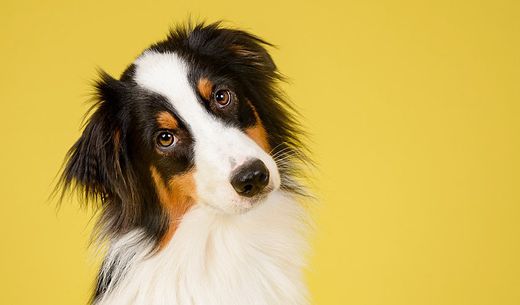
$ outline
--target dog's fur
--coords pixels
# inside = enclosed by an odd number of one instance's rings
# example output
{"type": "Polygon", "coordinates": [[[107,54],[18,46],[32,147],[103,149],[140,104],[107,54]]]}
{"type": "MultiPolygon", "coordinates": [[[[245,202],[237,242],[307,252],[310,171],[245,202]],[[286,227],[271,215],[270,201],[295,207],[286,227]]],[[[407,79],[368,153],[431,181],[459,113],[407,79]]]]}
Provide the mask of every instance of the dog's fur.
{"type": "Polygon", "coordinates": [[[223,28],[219,23],[209,25],[181,26],[171,31],[166,39],[149,47],[130,65],[118,80],[101,71],[96,87],[96,102],[82,135],[69,152],[61,181],[62,191],[77,188],[88,201],[99,202],[100,216],[95,238],[108,246],[91,303],[99,305],[131,304],[162,305],[307,305],[307,294],[302,275],[306,245],[305,236],[307,225],[306,213],[296,199],[305,190],[297,181],[299,164],[306,161],[298,127],[291,107],[284,99],[276,84],[283,79],[265,48],[268,43],[244,31],[223,28]],[[268,171],[268,184],[263,192],[251,197],[239,196],[230,183],[230,178],[238,169],[254,159],[262,161],[268,171]],[[225,93],[227,104],[221,105],[216,92],[225,93]]]}

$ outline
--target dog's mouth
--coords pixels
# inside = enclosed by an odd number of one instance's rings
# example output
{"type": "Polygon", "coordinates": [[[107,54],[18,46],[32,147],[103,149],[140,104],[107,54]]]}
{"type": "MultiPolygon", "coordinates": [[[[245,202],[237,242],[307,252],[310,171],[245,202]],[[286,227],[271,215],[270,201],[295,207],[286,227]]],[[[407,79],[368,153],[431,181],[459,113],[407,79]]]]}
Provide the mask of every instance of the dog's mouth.
{"type": "Polygon", "coordinates": [[[275,188],[270,185],[263,190],[259,193],[252,197],[246,198],[248,197],[242,197],[242,200],[251,204],[252,205],[260,204],[261,202],[265,200],[274,189],[275,188]]]}
{"type": "Polygon", "coordinates": [[[263,190],[261,192],[250,197],[242,196],[236,194],[233,199],[231,199],[228,206],[222,206],[213,202],[207,201],[200,201],[203,205],[213,209],[218,212],[224,214],[244,214],[250,211],[263,204],[276,189],[275,187],[270,184],[263,190]]]}
{"type": "Polygon", "coordinates": [[[268,188],[270,189],[266,189],[253,197],[246,198],[242,197],[237,202],[233,204],[234,206],[235,213],[240,214],[244,214],[252,210],[261,205],[266,201],[273,190],[273,188],[268,188]]]}

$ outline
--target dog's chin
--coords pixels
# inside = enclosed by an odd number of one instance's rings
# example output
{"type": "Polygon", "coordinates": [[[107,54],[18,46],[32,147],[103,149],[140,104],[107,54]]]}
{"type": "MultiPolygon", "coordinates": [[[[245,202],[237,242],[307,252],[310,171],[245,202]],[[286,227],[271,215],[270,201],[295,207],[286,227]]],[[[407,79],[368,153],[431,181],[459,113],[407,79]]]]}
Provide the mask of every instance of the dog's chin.
{"type": "Polygon", "coordinates": [[[273,191],[273,189],[269,189],[253,197],[249,197],[234,196],[229,200],[229,204],[223,206],[218,203],[207,202],[206,205],[220,213],[231,215],[239,215],[244,214],[250,211],[263,204],[267,200],[269,196],[273,191]]]}
{"type": "Polygon", "coordinates": [[[236,214],[244,214],[250,211],[264,203],[267,199],[272,191],[268,191],[251,198],[241,198],[236,202],[233,203],[234,209],[233,213],[236,214]]]}

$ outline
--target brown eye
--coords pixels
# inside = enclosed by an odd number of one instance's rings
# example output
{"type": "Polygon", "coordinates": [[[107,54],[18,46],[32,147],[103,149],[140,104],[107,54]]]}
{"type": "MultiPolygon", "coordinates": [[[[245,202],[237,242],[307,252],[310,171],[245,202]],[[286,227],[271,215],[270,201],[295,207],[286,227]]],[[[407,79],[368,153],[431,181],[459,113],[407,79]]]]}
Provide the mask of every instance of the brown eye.
{"type": "Polygon", "coordinates": [[[157,137],[157,143],[159,146],[164,148],[169,147],[175,143],[175,137],[171,132],[163,131],[164,132],[160,132],[157,137]]]}
{"type": "Polygon", "coordinates": [[[222,89],[223,90],[219,90],[214,93],[214,99],[218,104],[220,107],[224,107],[230,104],[232,100],[232,96],[230,91],[222,89]]]}

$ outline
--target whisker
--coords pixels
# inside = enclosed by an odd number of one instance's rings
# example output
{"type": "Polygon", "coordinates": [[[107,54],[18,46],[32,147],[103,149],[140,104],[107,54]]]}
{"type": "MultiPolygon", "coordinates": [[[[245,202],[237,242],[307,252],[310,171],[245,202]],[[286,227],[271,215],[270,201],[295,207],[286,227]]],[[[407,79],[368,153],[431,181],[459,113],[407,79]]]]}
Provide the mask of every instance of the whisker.
{"type": "Polygon", "coordinates": [[[274,157],[275,157],[281,154],[292,150],[291,149],[290,147],[286,147],[282,149],[271,155],[274,157]]]}

